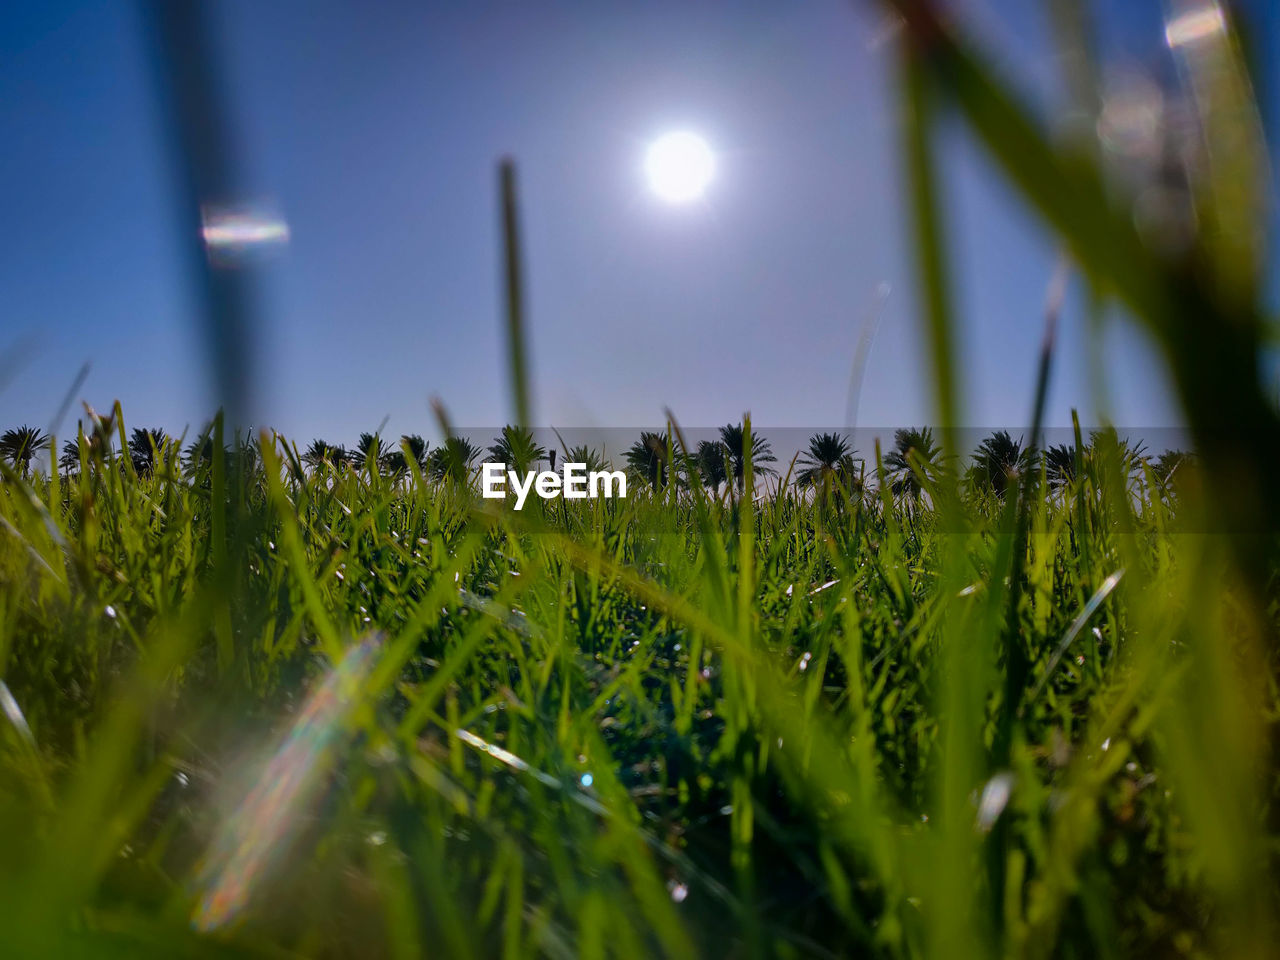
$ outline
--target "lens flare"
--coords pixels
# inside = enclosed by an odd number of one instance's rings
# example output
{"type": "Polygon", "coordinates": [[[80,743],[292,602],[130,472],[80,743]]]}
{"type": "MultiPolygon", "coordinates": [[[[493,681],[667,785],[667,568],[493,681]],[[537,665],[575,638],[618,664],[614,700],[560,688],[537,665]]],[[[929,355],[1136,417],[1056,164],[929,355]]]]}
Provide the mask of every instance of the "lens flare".
{"type": "Polygon", "coordinates": [[[1165,37],[1167,44],[1171,49],[1199,43],[1205,40],[1226,33],[1226,22],[1222,10],[1216,2],[1200,3],[1192,8],[1169,19],[1166,24],[1165,37]]]}
{"type": "Polygon", "coordinates": [[[273,859],[283,852],[290,831],[323,780],[324,760],[355,699],[354,694],[370,670],[378,644],[373,636],[352,647],[310,696],[294,724],[235,814],[226,821],[211,847],[199,873],[200,894],[192,918],[192,925],[202,933],[224,927],[241,914],[273,859]]]}
{"type": "Polygon", "coordinates": [[[271,246],[283,245],[290,240],[290,228],[283,218],[259,210],[206,207],[202,212],[202,238],[210,253],[216,255],[238,255],[271,246]]]}

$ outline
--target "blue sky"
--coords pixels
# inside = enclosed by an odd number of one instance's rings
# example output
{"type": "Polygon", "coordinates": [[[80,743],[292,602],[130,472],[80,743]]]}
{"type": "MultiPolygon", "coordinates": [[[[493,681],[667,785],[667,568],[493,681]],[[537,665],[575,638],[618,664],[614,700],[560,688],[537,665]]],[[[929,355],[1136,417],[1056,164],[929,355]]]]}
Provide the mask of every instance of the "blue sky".
{"type": "MultiPolygon", "coordinates": [[[[658,423],[667,404],[689,425],[723,424],[750,408],[758,425],[841,427],[858,330],[882,283],[890,288],[860,397],[859,424],[888,427],[933,420],[898,170],[892,51],[881,19],[867,4],[434,4],[428,3],[218,2],[215,36],[248,200],[285,217],[290,243],[259,258],[253,350],[259,359],[252,419],[297,437],[349,442],[387,417],[386,433],[435,432],[427,398],[441,396],[459,425],[496,425],[511,417],[501,327],[495,168],[500,155],[519,162],[536,422],[548,425],[617,427],[658,423]],[[672,127],[698,130],[718,153],[719,172],[703,203],[675,209],[648,195],[641,170],[646,144],[672,127]]],[[[7,4],[0,14],[0,185],[0,367],[16,369],[0,393],[4,425],[48,424],[82,362],[93,362],[81,394],[100,409],[119,397],[129,423],[180,430],[205,421],[215,403],[195,300],[182,256],[174,184],[140,13],[130,3],[7,4]]],[[[1018,426],[1027,420],[1054,245],[959,129],[947,133],[942,161],[964,365],[965,423],[1018,426]]],[[[1041,105],[1055,101],[1057,73],[1041,4],[971,0],[957,6],[1001,68],[1041,105]]],[[[1104,343],[1114,422],[1149,428],[1178,422],[1158,361],[1139,332],[1115,323],[1104,343]]],[[[1101,4],[1105,60],[1168,71],[1159,2],[1101,4]]],[[[1049,422],[1065,425],[1072,405],[1096,420],[1085,367],[1085,335],[1074,291],[1062,327],[1049,422]]],[[[1249,4],[1260,37],[1276,35],[1275,17],[1263,0],[1249,4]]],[[[1274,66],[1261,91],[1274,117],[1274,66]]]]}

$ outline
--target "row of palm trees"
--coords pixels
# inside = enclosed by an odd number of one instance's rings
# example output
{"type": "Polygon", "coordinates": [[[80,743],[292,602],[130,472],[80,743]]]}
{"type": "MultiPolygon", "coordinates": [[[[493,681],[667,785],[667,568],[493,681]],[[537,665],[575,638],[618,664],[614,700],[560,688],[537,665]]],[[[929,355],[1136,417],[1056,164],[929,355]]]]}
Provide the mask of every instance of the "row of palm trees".
{"type": "MultiPolygon", "coordinates": [[[[1152,461],[1143,445],[1122,440],[1113,430],[1094,431],[1082,450],[1066,445],[1049,446],[1041,455],[1006,430],[997,430],[979,442],[966,464],[957,465],[945,456],[930,427],[896,429],[893,444],[883,456],[884,476],[894,495],[918,502],[930,486],[955,469],[970,492],[1001,497],[1021,477],[1042,467],[1049,486],[1059,488],[1071,482],[1084,465],[1106,457],[1126,480],[1149,468],[1157,481],[1165,485],[1189,458],[1182,451],[1167,451],[1152,461]]],[[[469,482],[483,453],[522,472],[548,461],[554,470],[558,451],[540,446],[530,429],[507,425],[486,449],[463,437],[452,436],[434,448],[420,435],[405,434],[395,449],[377,433],[363,433],[352,449],[316,438],[297,458],[312,474],[350,469],[403,478],[412,471],[435,482],[469,482]]],[[[634,478],[656,489],[698,483],[708,490],[744,489],[748,462],[755,477],[777,476],[776,459],[769,441],[739,422],[720,427],[716,439],[702,440],[690,453],[678,448],[668,431],[645,431],[623,454],[624,465],[634,478]]],[[[868,469],[846,437],[836,432],[815,433],[795,461],[797,483],[802,487],[862,494],[868,469]]],[[[187,476],[211,459],[213,439],[208,432],[179,452],[177,441],[161,430],[138,428],[131,432],[126,451],[135,473],[149,477],[163,465],[180,461],[187,476]]],[[[111,419],[94,418],[84,438],[84,451],[78,438],[64,443],[57,463],[68,473],[109,453],[113,436],[111,419]]],[[[26,478],[37,455],[51,444],[48,434],[26,425],[0,434],[0,457],[26,478]]],[[[590,471],[612,467],[603,452],[584,444],[565,451],[567,461],[585,463],[590,471]]],[[[245,445],[241,457],[253,457],[252,445],[245,445]]]]}
{"type": "MultiPolygon", "coordinates": [[[[337,471],[347,466],[355,470],[376,471],[395,477],[407,475],[411,471],[437,482],[448,480],[466,481],[484,450],[465,437],[451,436],[433,450],[422,436],[415,434],[402,434],[398,449],[394,449],[376,433],[362,433],[357,444],[351,449],[320,439],[313,440],[300,457],[300,462],[313,472],[337,471]]],[[[536,443],[532,431],[507,425],[488,449],[490,456],[523,471],[555,455],[536,443]]]]}
{"type": "Polygon", "coordinates": [[[718,439],[701,441],[691,453],[686,454],[677,448],[669,433],[645,431],[624,453],[624,460],[629,471],[655,488],[662,488],[672,481],[687,484],[695,475],[706,488],[718,490],[722,485],[731,484],[740,491],[744,487],[748,461],[755,476],[774,476],[777,470],[771,465],[777,461],[769,442],[758,434],[750,433],[743,424],[728,424],[718,430],[718,439]]]}
{"type": "MultiPolygon", "coordinates": [[[[88,432],[81,431],[84,441],[83,449],[79,439],[67,440],[62,446],[58,460],[59,467],[66,472],[78,471],[83,460],[93,463],[111,455],[114,438],[112,421],[109,417],[94,419],[88,432]]],[[[130,464],[138,475],[151,476],[163,464],[169,462],[171,453],[176,451],[177,441],[162,430],[137,428],[129,436],[126,450],[130,464]]],[[[52,437],[37,428],[26,425],[0,433],[0,461],[6,461],[24,478],[30,476],[33,461],[39,453],[49,448],[52,437]]],[[[182,462],[190,469],[211,460],[213,439],[207,434],[189,444],[183,452],[182,462]]],[[[227,451],[233,455],[253,457],[252,447],[243,444],[241,452],[227,451]]]]}
{"type": "MultiPolygon", "coordinates": [[[[1191,455],[1172,449],[1151,460],[1143,443],[1132,443],[1109,428],[1092,432],[1080,450],[1065,444],[1050,446],[1041,453],[1006,430],[996,430],[979,443],[966,462],[945,455],[931,428],[925,427],[897,428],[892,445],[883,456],[884,479],[893,495],[917,503],[929,489],[951,473],[957,473],[964,489],[975,496],[990,495],[1000,498],[1024,476],[1037,474],[1043,465],[1045,480],[1052,489],[1063,489],[1084,469],[1105,464],[1126,488],[1141,480],[1147,468],[1156,482],[1166,488],[1179,470],[1185,471],[1191,455]]],[[[744,481],[747,445],[743,425],[731,424],[721,428],[719,440],[702,441],[691,455],[680,458],[665,433],[644,433],[626,453],[627,468],[656,488],[665,486],[673,475],[686,484],[694,478],[711,491],[728,484],[741,491],[744,481]]],[[[795,480],[801,488],[843,492],[858,497],[867,489],[867,465],[843,434],[833,432],[815,433],[795,460],[795,480]]],[[[750,441],[752,470],[756,476],[776,476],[775,461],[769,442],[754,434],[750,441]]]]}
{"type": "Polygon", "coordinates": [[[1133,443],[1110,428],[1093,431],[1080,448],[1066,444],[1052,445],[1040,452],[1006,430],[996,430],[982,440],[972,452],[967,464],[956,464],[943,453],[930,428],[906,428],[895,431],[894,445],[884,457],[884,465],[894,493],[918,501],[927,485],[955,470],[966,489],[975,495],[990,494],[1000,497],[1029,474],[1035,475],[1043,468],[1046,483],[1055,490],[1068,486],[1085,468],[1104,467],[1125,487],[1140,481],[1148,468],[1157,484],[1168,487],[1178,470],[1185,470],[1191,456],[1184,451],[1170,450],[1151,460],[1143,442],[1133,443]]]}

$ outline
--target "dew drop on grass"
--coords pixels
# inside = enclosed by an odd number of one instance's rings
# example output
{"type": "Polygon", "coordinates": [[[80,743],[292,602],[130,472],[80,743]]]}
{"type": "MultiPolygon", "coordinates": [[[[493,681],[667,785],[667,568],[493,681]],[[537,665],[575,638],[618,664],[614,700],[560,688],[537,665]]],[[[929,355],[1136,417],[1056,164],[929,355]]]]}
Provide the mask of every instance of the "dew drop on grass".
{"type": "Polygon", "coordinates": [[[587,788],[592,787],[594,780],[592,773],[584,773],[580,778],[580,783],[582,787],[587,788]]]}
{"type": "Polygon", "coordinates": [[[672,881],[668,883],[671,899],[676,903],[682,903],[687,897],[689,892],[687,885],[681,882],[672,881]]]}
{"type": "Polygon", "coordinates": [[[111,605],[106,605],[104,609],[104,613],[108,618],[112,619],[116,619],[117,615],[115,608],[111,605]]]}
{"type": "Polygon", "coordinates": [[[372,846],[379,847],[383,845],[387,842],[387,834],[383,831],[374,831],[368,835],[367,842],[372,846]]]}

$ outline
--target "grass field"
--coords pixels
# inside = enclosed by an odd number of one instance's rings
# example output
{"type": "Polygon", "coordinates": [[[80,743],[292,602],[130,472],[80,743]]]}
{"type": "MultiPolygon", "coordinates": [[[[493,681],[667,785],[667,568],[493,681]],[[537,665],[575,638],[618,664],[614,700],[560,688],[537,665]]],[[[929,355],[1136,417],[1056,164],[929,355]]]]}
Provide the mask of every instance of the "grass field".
{"type": "MultiPolygon", "coordinates": [[[[6,956],[830,956],[941,957],[1272,956],[1276,939],[1276,533],[1280,419],[1259,374],[1269,330],[1259,287],[1265,252],[1240,248],[1261,208],[1239,192],[1248,150],[1209,167],[1194,249],[1154,251],[1114,203],[1089,157],[1051,144],[969,50],[932,19],[929,4],[903,3],[903,143],[940,424],[958,419],[946,248],[935,197],[934,116],[952,106],[1026,201],[1044,218],[1099,299],[1119,301],[1162,348],[1197,450],[1178,470],[1136,457],[1107,432],[1013,460],[1014,471],[971,470],[940,428],[936,452],[860,450],[865,467],[757,481],[751,455],[741,457],[742,484],[699,485],[675,422],[625,500],[531,502],[520,514],[477,497],[473,480],[406,446],[400,457],[341,463],[270,433],[238,438],[219,419],[191,445],[130,443],[122,410],[85,422],[61,468],[29,471],[14,437],[0,487],[0,938],[6,956]]],[[[519,295],[509,297],[517,420],[528,410],[519,295]]],[[[1048,336],[1029,437],[1038,436],[1053,344],[1048,336]]],[[[514,179],[506,175],[509,278],[515,274],[514,179]]],[[[1204,95],[1237,106],[1247,94],[1224,77],[1204,95]]]]}
{"type": "Polygon", "coordinates": [[[520,514],[483,502],[465,485],[346,464],[308,468],[276,437],[233,448],[197,443],[195,458],[106,456],[108,437],[82,439],[83,467],[28,484],[7,472],[2,576],[8,727],[5,731],[5,931],[30,949],[292,952],[379,955],[770,955],[986,952],[1088,956],[1205,949],[1221,934],[1253,938],[1275,903],[1258,807],[1260,740],[1276,699],[1240,619],[1242,599],[1223,573],[1224,537],[1178,532],[1197,482],[1165,485],[1103,437],[1079,448],[1077,479],[1037,488],[1021,516],[991,490],[940,506],[945,474],[923,468],[920,500],[893,473],[851,499],[836,474],[806,494],[778,483],[757,498],[672,485],[635,487],[627,500],[531,502],[520,514]],[[1132,495],[1140,477],[1158,496],[1132,495]]]}

